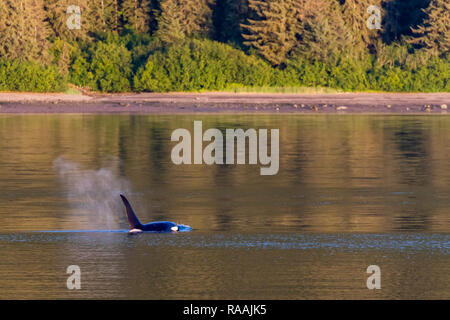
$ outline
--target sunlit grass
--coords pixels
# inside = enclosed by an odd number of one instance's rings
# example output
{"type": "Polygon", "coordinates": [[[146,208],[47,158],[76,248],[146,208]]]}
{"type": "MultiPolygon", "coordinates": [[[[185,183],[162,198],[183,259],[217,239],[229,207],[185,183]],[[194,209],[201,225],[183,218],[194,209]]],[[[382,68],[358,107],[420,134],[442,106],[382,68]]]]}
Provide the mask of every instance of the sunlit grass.
{"type": "Polygon", "coordinates": [[[82,92],[73,87],[69,87],[66,91],[64,91],[65,94],[76,95],[82,95],[82,92]]]}
{"type": "Polygon", "coordinates": [[[224,92],[245,93],[274,93],[297,94],[305,94],[312,93],[310,94],[319,93],[336,93],[343,92],[334,88],[320,87],[315,87],[293,86],[280,87],[266,86],[259,87],[237,86],[231,86],[224,90],[224,92]]]}

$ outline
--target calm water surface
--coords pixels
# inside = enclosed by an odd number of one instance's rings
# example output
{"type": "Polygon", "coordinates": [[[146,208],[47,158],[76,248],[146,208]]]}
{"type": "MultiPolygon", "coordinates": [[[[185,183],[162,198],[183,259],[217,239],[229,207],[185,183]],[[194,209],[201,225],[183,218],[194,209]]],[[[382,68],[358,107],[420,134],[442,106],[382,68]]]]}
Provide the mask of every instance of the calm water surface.
{"type": "Polygon", "coordinates": [[[0,117],[0,299],[49,298],[218,299],[394,299],[399,298],[450,299],[450,116],[275,116],[233,116],[227,115],[185,116],[15,115],[0,117]],[[171,163],[171,132],[177,128],[193,129],[193,120],[202,120],[204,130],[211,128],[280,128],[280,170],[276,176],[259,176],[259,165],[196,166],[177,166],[171,163]],[[129,237],[123,209],[117,194],[122,192],[128,195],[142,221],[168,220],[191,225],[195,231],[179,234],[142,234],[129,237]],[[66,288],[68,265],[79,265],[82,273],[82,289],[74,292],[66,288]],[[381,266],[382,290],[368,290],[366,268],[373,264],[381,266]]]}

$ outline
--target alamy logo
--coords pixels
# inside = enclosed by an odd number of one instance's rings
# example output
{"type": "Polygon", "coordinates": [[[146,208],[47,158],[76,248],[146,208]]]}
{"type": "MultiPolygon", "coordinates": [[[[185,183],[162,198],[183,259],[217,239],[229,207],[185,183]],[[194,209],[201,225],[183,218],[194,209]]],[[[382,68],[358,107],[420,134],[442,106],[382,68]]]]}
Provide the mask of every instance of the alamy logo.
{"type": "Polygon", "coordinates": [[[79,6],[75,5],[72,5],[67,8],[67,14],[70,14],[66,22],[68,29],[73,30],[77,30],[81,29],[81,10],[79,6]]]}
{"type": "Polygon", "coordinates": [[[368,289],[372,290],[373,289],[381,289],[381,270],[379,266],[377,265],[370,265],[369,267],[368,265],[366,272],[367,274],[371,274],[367,279],[366,284],[368,289]]]}
{"type": "Polygon", "coordinates": [[[382,21],[381,11],[380,7],[379,7],[375,5],[368,6],[367,13],[371,14],[367,21],[366,22],[367,27],[371,30],[376,29],[381,29],[381,19],[382,21]]]}
{"type": "Polygon", "coordinates": [[[260,175],[274,175],[278,173],[279,167],[279,129],[270,129],[270,156],[268,153],[268,129],[262,129],[257,130],[253,129],[226,129],[225,136],[225,146],[223,133],[218,129],[213,128],[206,130],[203,134],[202,121],[194,121],[194,134],[193,141],[189,130],[181,128],[173,131],[171,136],[171,140],[180,142],[172,148],[171,158],[173,163],[177,165],[186,164],[203,164],[212,165],[235,164],[235,144],[237,148],[237,164],[246,164],[246,143],[248,140],[248,163],[252,165],[258,164],[258,157],[260,165],[265,166],[260,168],[260,175]],[[203,142],[211,142],[206,146],[203,150],[203,142]],[[192,144],[193,146],[193,160],[192,157],[192,144]]]}
{"type": "Polygon", "coordinates": [[[66,272],[68,274],[70,274],[66,282],[67,288],[70,290],[77,289],[77,290],[81,289],[81,271],[79,266],[77,265],[71,265],[67,267],[66,272]]]}

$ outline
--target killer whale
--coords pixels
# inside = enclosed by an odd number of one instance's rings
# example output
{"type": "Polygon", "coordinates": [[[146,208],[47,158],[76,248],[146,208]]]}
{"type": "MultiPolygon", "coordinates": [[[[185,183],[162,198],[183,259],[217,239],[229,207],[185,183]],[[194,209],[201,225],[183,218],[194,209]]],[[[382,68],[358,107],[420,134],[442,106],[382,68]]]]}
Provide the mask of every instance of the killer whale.
{"type": "Polygon", "coordinates": [[[127,198],[124,195],[120,194],[122,200],[126,209],[126,213],[130,229],[129,233],[152,232],[158,232],[162,233],[167,232],[183,232],[193,230],[190,226],[175,224],[177,223],[166,221],[160,221],[143,224],[140,222],[127,198]]]}

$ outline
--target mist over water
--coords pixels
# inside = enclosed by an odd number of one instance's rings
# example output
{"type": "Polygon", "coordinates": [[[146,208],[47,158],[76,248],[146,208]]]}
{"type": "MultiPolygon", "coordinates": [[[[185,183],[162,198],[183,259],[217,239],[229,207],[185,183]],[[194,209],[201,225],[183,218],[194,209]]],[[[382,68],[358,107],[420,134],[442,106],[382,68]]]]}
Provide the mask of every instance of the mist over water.
{"type": "Polygon", "coordinates": [[[102,228],[114,229],[119,227],[119,213],[123,211],[123,206],[118,195],[122,193],[126,194],[130,193],[130,182],[124,178],[119,176],[112,163],[107,167],[96,170],[86,170],[82,168],[76,163],[60,157],[53,161],[53,168],[57,172],[66,195],[73,214],[80,214],[80,212],[87,214],[90,222],[97,228],[102,228]]]}

